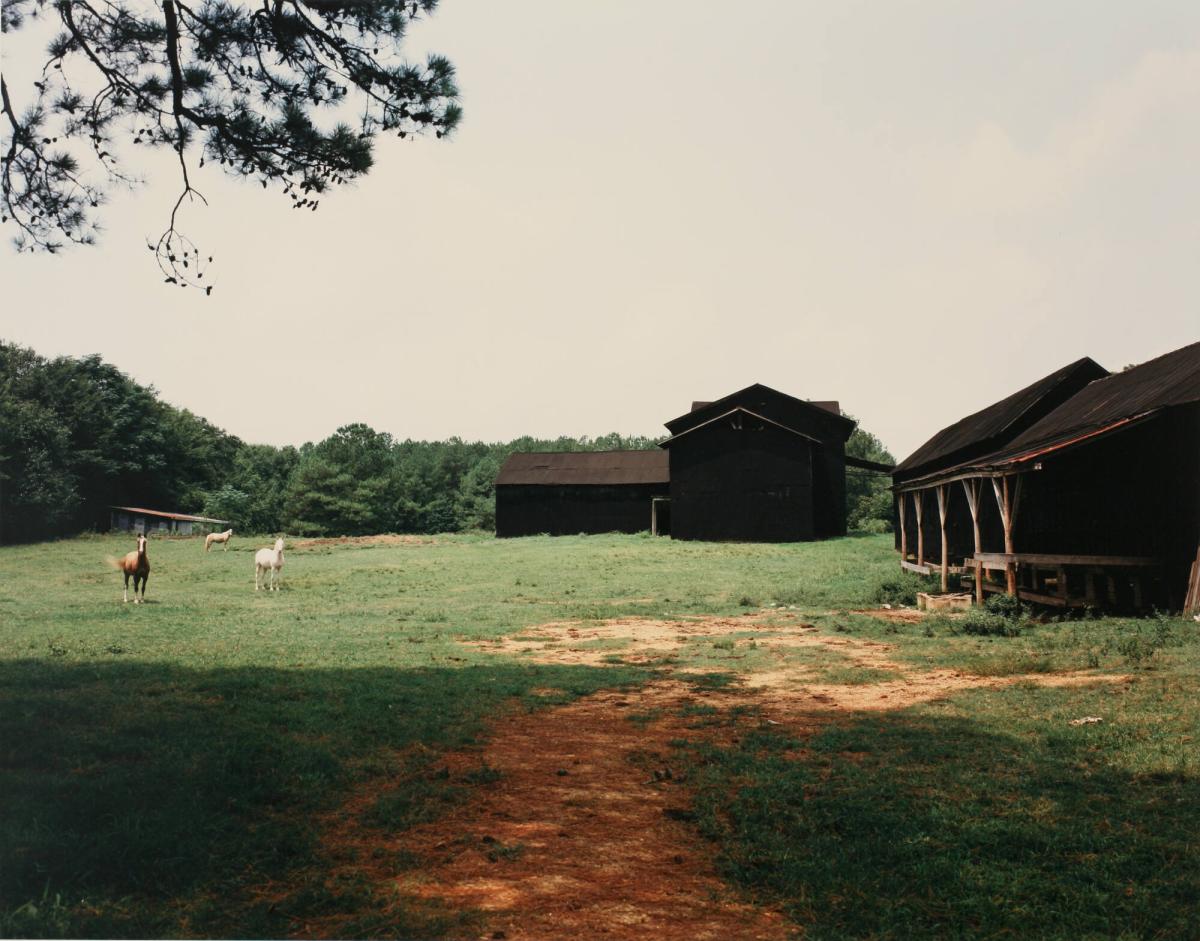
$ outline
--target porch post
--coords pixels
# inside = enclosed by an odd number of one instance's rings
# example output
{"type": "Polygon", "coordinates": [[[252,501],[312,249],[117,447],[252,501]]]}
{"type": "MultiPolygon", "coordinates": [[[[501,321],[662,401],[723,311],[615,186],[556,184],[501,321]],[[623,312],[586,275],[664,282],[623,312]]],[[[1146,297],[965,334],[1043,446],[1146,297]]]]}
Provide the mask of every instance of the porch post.
{"type": "MultiPolygon", "coordinates": [[[[982,551],[981,533],[979,521],[979,505],[978,501],[980,482],[979,478],[968,478],[963,480],[964,487],[973,523],[974,545],[975,556],[978,556],[982,551]]],[[[982,562],[976,561],[974,565],[975,575],[975,595],[977,604],[982,604],[984,600],[982,562]]]]}
{"type": "Polygon", "coordinates": [[[948,590],[948,574],[949,563],[946,523],[947,516],[948,488],[944,483],[937,486],[937,497],[940,525],[941,551],[941,591],[945,594],[948,590]]]}

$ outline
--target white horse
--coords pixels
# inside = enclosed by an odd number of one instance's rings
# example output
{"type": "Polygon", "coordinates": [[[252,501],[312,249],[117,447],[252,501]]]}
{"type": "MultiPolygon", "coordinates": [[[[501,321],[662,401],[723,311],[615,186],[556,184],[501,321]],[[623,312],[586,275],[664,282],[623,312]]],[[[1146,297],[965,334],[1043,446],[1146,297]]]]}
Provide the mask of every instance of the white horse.
{"type": "Polygon", "coordinates": [[[208,552],[212,544],[217,543],[223,544],[224,551],[227,551],[229,540],[233,533],[233,529],[229,529],[221,533],[209,533],[205,539],[205,551],[208,552]]]}
{"type": "Polygon", "coordinates": [[[268,569],[270,572],[270,586],[262,586],[268,590],[278,590],[276,583],[277,572],[281,580],[281,572],[284,562],[284,539],[279,537],[276,541],[273,549],[260,549],[255,555],[255,585],[256,591],[260,589],[260,577],[265,582],[264,574],[268,569]]]}

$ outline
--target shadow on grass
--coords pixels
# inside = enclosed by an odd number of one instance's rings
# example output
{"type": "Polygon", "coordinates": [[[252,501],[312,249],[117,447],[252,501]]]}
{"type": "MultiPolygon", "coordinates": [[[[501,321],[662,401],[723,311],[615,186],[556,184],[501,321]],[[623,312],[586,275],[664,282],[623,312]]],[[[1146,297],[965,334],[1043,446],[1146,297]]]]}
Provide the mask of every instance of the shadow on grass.
{"type": "MultiPolygon", "coordinates": [[[[440,752],[469,745],[496,713],[512,706],[534,708],[643,678],[637,670],[502,664],[460,668],[301,670],[254,668],[195,670],[156,664],[64,664],[29,659],[0,667],[0,936],[283,936],[305,918],[329,913],[331,906],[371,903],[366,896],[309,884],[261,905],[242,905],[243,895],[256,886],[285,884],[289,873],[321,871],[316,816],[340,806],[356,783],[372,780],[411,782],[414,798],[404,815],[379,807],[380,824],[394,829],[429,817],[470,787],[433,771],[440,752]]],[[[454,918],[427,912],[378,924],[363,923],[357,933],[432,936],[454,929],[454,918]]]]}
{"type": "Polygon", "coordinates": [[[1200,828],[1200,785],[1194,776],[1168,770],[1136,775],[1114,767],[1102,743],[1109,730],[1074,729],[1037,733],[995,722],[907,713],[859,717],[848,725],[830,726],[803,743],[771,729],[751,733],[732,746],[696,745],[685,756],[696,790],[697,819],[705,835],[716,841],[723,874],[785,907],[810,938],[1015,937],[1019,938],[1200,937],[1200,861],[1195,848],[1200,828]]]}

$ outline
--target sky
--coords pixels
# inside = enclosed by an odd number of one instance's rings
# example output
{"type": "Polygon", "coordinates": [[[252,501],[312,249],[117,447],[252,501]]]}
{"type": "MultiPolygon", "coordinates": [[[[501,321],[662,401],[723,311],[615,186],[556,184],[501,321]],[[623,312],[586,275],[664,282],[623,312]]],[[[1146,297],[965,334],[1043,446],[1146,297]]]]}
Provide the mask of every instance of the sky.
{"type": "MultiPolygon", "coordinates": [[[[183,226],[214,256],[212,297],[163,285],[144,240],[160,232],[180,185],[168,159],[144,163],[145,186],[112,195],[101,245],[52,256],[18,256],[0,246],[0,336],[49,356],[97,353],[165,397],[251,442],[302,444],[356,421],[401,438],[505,440],[522,435],[657,434],[694,399],[714,399],[757,381],[804,399],[835,399],[901,459],[940,428],[1087,354],[1113,370],[1200,340],[1200,5],[1191,0],[980,2],[957,0],[758,0],[745,4],[668,0],[448,0],[408,38],[413,57],[440,51],[457,66],[465,118],[451,140],[380,140],[370,176],[325,198],[318,213],[292,211],[285,196],[225,178],[211,163],[194,180],[211,205],[188,207],[183,226]]],[[[2,49],[6,77],[36,59],[17,33],[2,49]]]]}

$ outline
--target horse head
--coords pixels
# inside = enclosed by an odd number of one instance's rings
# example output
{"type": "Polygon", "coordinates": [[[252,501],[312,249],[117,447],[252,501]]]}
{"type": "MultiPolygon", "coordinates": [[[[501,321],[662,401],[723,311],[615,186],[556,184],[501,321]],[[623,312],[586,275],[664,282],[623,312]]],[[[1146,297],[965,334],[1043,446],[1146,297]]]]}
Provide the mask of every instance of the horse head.
{"type": "Polygon", "coordinates": [[[147,537],[143,534],[139,533],[137,539],[137,551],[138,555],[145,555],[146,553],[147,537]]]}
{"type": "Polygon", "coordinates": [[[284,548],[284,539],[281,537],[276,540],[274,548],[275,552],[283,552],[284,548]]]}

